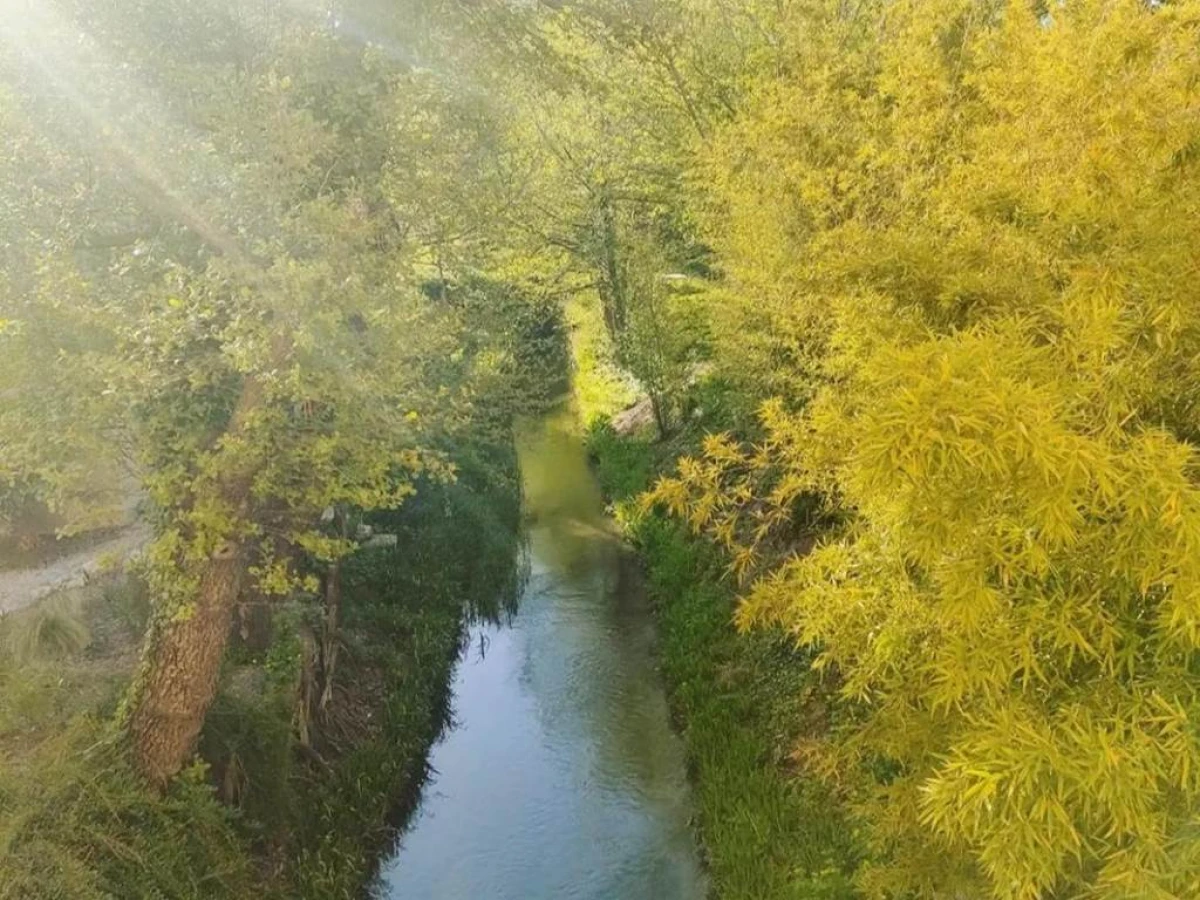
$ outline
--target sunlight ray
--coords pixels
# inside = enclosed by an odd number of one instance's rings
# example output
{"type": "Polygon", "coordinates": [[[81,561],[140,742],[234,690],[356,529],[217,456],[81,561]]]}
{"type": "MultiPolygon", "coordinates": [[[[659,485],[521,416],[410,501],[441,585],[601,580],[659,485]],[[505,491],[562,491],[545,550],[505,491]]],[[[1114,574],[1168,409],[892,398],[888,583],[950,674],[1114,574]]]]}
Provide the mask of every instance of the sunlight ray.
{"type": "MultiPolygon", "coordinates": [[[[175,135],[179,146],[190,148],[199,142],[199,137],[171,119],[153,104],[152,90],[131,80],[125,72],[128,67],[100,58],[93,43],[47,4],[20,4],[25,14],[0,16],[0,43],[7,47],[63,99],[87,126],[92,137],[118,161],[125,174],[134,178],[156,206],[170,213],[214,250],[242,263],[250,258],[237,240],[217,223],[179,186],[182,179],[171,174],[158,159],[168,154],[148,152],[148,135],[175,135]]],[[[213,154],[187,153],[187,167],[212,167],[213,154]]],[[[228,181],[231,176],[227,166],[215,179],[228,181]]]]}

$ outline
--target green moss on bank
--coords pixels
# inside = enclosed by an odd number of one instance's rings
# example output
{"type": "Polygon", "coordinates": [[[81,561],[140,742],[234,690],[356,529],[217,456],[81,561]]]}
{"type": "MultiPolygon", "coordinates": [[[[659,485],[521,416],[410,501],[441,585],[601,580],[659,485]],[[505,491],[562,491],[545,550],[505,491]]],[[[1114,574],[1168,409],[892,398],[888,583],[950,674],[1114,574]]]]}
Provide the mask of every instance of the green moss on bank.
{"type": "MultiPolygon", "coordinates": [[[[806,900],[853,897],[848,880],[856,859],[852,830],[823,786],[797,772],[789,758],[793,747],[805,730],[824,728],[825,696],[806,656],[781,634],[769,633],[739,634],[732,625],[735,593],[723,577],[724,562],[712,547],[660,515],[632,518],[627,531],[646,565],[649,589],[658,620],[661,663],[675,715],[686,746],[698,815],[698,825],[717,900],[806,900]]],[[[588,444],[606,496],[618,502],[632,497],[699,437],[685,432],[667,445],[620,437],[605,425],[593,426],[588,444]]]]}

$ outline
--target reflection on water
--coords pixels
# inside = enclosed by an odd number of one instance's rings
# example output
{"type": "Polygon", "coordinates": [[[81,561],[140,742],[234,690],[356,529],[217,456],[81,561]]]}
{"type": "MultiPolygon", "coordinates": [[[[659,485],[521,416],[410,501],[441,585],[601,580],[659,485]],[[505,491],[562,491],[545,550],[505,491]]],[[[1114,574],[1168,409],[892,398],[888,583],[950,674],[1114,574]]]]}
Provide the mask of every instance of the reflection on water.
{"type": "Polygon", "coordinates": [[[431,762],[437,773],[396,855],[384,866],[381,898],[397,900],[700,900],[706,890],[688,824],[689,809],[681,747],[668,726],[668,712],[651,656],[652,628],[633,568],[609,527],[572,418],[564,412],[523,430],[521,464],[531,518],[531,576],[517,615],[508,627],[479,627],[455,681],[455,727],[435,749],[431,762]]]}

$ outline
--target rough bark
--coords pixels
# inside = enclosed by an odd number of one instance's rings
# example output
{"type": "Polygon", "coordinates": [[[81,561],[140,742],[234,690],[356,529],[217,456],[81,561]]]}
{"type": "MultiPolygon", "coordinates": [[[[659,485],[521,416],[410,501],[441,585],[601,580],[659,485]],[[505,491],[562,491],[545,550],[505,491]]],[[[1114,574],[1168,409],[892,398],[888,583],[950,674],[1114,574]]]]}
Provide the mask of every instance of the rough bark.
{"type": "Polygon", "coordinates": [[[181,768],[194,750],[207,710],[215,695],[221,663],[231,628],[233,610],[243,583],[246,567],[243,549],[231,543],[207,562],[190,616],[159,623],[148,649],[149,656],[128,725],[136,767],[154,786],[163,787],[181,768]]]}
{"type": "MultiPolygon", "coordinates": [[[[127,723],[133,758],[138,771],[152,784],[161,788],[178,773],[194,751],[208,709],[215,695],[223,656],[232,628],[234,611],[246,580],[249,548],[235,537],[226,541],[204,564],[193,601],[179,615],[163,614],[151,627],[138,680],[133,687],[127,723]]],[[[251,463],[237,457],[236,449],[227,470],[215,486],[226,506],[239,519],[245,519],[253,472],[251,463]]],[[[224,435],[233,438],[241,436],[263,401],[262,386],[250,377],[243,384],[239,400],[224,435]]]]}

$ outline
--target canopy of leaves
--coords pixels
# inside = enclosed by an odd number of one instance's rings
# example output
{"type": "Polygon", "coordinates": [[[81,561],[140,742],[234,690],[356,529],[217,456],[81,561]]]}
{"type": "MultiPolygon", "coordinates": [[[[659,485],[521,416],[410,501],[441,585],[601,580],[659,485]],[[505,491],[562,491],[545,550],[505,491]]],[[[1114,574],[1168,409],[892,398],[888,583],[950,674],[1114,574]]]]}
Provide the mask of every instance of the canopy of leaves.
{"type": "Polygon", "coordinates": [[[424,91],[422,75],[383,53],[328,31],[321,20],[270,6],[251,16],[239,5],[119,3],[103,11],[66,2],[41,6],[28,20],[5,25],[4,173],[5,243],[0,366],[6,401],[0,415],[4,480],[35,485],[53,507],[70,512],[66,531],[102,522],[129,480],[103,471],[132,472],[162,520],[155,557],[172,580],[180,560],[200,560],[231,535],[264,542],[259,571],[270,573],[275,541],[316,546],[316,516],[328,506],[389,507],[406,497],[414,474],[450,471],[431,450],[470,419],[473,373],[485,373],[493,359],[463,351],[471,325],[462,311],[421,289],[431,253],[470,247],[456,222],[489,220],[483,191],[469,192],[463,172],[482,182],[479,159],[503,159],[486,151],[488,122],[456,101],[424,91]],[[232,510],[220,486],[243,475],[250,480],[251,507],[232,510]],[[186,60],[154,51],[178,27],[198,50],[186,60]],[[455,159],[435,157],[436,147],[452,148],[455,159]]]}
{"type": "Polygon", "coordinates": [[[1193,4],[1070,2],[1042,15],[1025,3],[941,1],[859,4],[856,16],[817,16],[795,67],[759,84],[746,114],[721,132],[704,164],[714,188],[712,239],[729,276],[725,351],[782,398],[764,407],[765,443],[748,450],[718,439],[654,495],[729,543],[746,567],[801,494],[817,492],[850,518],[812,553],[777,565],[754,584],[740,611],[742,626],[779,622],[819,653],[857,715],[830,740],[801,747],[806,764],[843,784],[871,835],[875,860],[860,880],[871,896],[1190,897],[1200,891],[1195,811],[1200,795],[1196,659],[1200,643],[1200,488],[1197,483],[1200,294],[1196,292],[1198,11],[1193,4]]]}

